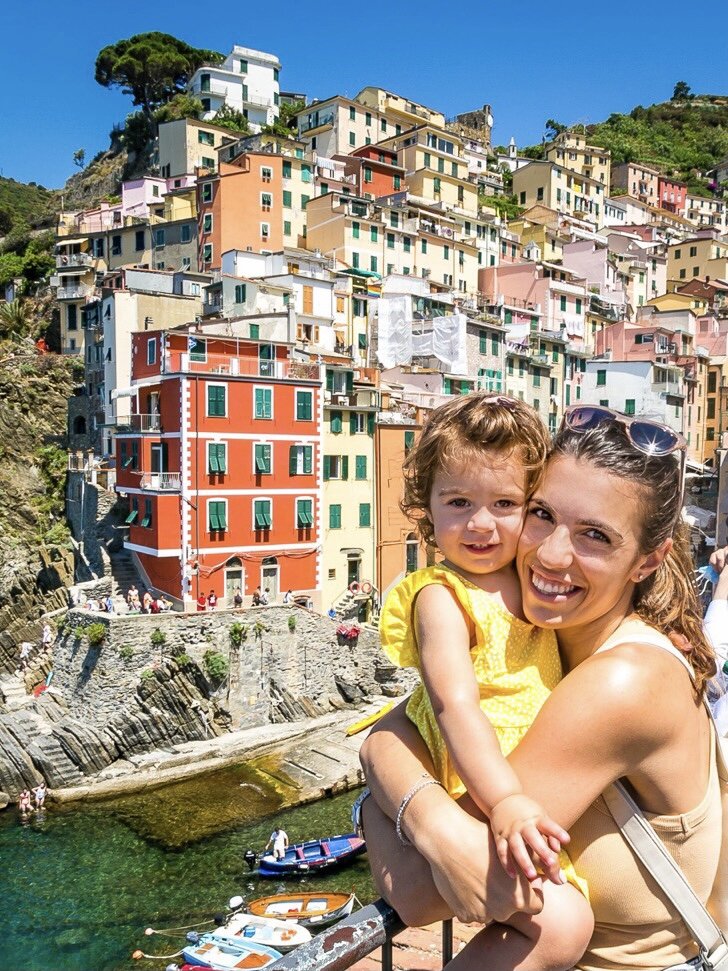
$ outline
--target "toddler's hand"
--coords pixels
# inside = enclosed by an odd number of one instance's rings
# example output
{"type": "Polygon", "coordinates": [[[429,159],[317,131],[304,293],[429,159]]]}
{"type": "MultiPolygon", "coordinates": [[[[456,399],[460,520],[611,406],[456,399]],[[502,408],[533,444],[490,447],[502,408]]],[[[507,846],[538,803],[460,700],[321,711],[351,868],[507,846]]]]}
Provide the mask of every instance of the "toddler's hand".
{"type": "Polygon", "coordinates": [[[529,880],[536,880],[539,876],[533,860],[539,863],[547,877],[554,883],[560,885],[566,882],[560,867],[558,854],[562,845],[569,842],[569,837],[565,830],[544,814],[539,804],[523,794],[514,794],[501,800],[493,809],[490,816],[490,823],[501,864],[510,876],[515,876],[514,860],[529,880]]]}

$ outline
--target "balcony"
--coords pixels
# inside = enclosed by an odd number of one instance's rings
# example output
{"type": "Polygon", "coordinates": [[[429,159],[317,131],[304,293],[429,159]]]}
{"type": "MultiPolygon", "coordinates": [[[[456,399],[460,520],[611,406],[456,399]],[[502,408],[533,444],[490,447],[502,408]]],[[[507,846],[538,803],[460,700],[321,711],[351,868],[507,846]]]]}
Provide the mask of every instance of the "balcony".
{"type": "Polygon", "coordinates": [[[89,267],[93,265],[94,261],[92,257],[87,253],[79,253],[81,252],[62,255],[56,255],[56,268],[63,269],[78,267],[89,267]]]}
{"type": "Polygon", "coordinates": [[[85,284],[80,284],[72,286],[59,286],[56,291],[56,300],[80,300],[85,299],[95,294],[95,287],[85,284]]]}
{"type": "Polygon", "coordinates": [[[668,381],[664,382],[657,382],[652,384],[652,391],[657,394],[664,395],[669,395],[681,397],[685,396],[684,388],[681,382],[673,381],[668,381]]]}
{"type": "Polygon", "coordinates": [[[129,430],[139,432],[161,432],[161,422],[159,414],[133,414],[129,416],[121,416],[116,418],[115,422],[117,431],[129,430]]]}
{"type": "Polygon", "coordinates": [[[535,353],[535,352],[531,354],[531,358],[534,364],[545,366],[549,366],[551,362],[548,354],[544,353],[535,353]]]}
{"type": "Polygon", "coordinates": [[[141,474],[140,483],[141,489],[155,491],[166,491],[179,492],[181,488],[181,473],[177,472],[166,472],[146,473],[141,474]]]}
{"type": "Polygon", "coordinates": [[[204,359],[196,357],[187,352],[173,351],[166,354],[163,364],[163,373],[201,373],[240,377],[292,378],[306,380],[320,380],[320,365],[286,360],[269,360],[243,356],[215,354],[208,354],[204,359]]]}

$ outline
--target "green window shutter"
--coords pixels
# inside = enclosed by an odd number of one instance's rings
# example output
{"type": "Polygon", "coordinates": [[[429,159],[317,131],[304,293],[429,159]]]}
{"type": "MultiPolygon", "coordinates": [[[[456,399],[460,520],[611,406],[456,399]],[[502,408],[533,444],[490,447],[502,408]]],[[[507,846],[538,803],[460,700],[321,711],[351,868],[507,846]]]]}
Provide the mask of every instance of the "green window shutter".
{"type": "Polygon", "coordinates": [[[221,386],[216,386],[210,385],[208,388],[208,415],[216,417],[225,417],[225,388],[221,386]]]}
{"type": "Polygon", "coordinates": [[[367,477],[367,459],[365,455],[357,455],[355,458],[355,478],[358,480],[365,480],[367,477]]]}
{"type": "Polygon", "coordinates": [[[282,166],[282,178],[291,178],[292,172],[292,163],[289,161],[283,161],[282,166]]]}
{"type": "Polygon", "coordinates": [[[298,447],[294,445],[289,447],[289,475],[292,476],[297,474],[298,457],[298,447]]]}
{"type": "Polygon", "coordinates": [[[351,435],[355,434],[357,429],[357,422],[356,413],[352,411],[349,416],[349,431],[351,435]]]}
{"type": "Polygon", "coordinates": [[[378,240],[378,229],[375,225],[370,228],[370,237],[371,241],[376,243],[378,240]]]}
{"type": "Polygon", "coordinates": [[[254,517],[256,529],[267,529],[271,528],[272,524],[271,505],[269,500],[259,500],[254,502],[254,517]]]}
{"type": "Polygon", "coordinates": [[[324,455],[323,460],[323,477],[324,481],[330,480],[331,464],[331,456],[327,455],[324,455]]]}
{"type": "Polygon", "coordinates": [[[348,480],[348,456],[341,456],[341,480],[348,480]]]}
{"type": "Polygon", "coordinates": [[[401,177],[398,175],[394,175],[393,178],[393,186],[394,190],[399,190],[401,187],[401,177]]]}
{"type": "Polygon", "coordinates": [[[426,254],[427,252],[427,239],[423,238],[421,241],[421,250],[422,254],[426,254]]]}
{"type": "Polygon", "coordinates": [[[331,412],[330,426],[332,434],[337,434],[341,433],[343,429],[342,414],[339,410],[331,412]]]}
{"type": "Polygon", "coordinates": [[[301,197],[301,209],[305,209],[310,198],[310,196],[306,194],[302,194],[301,197]]]}
{"type": "Polygon", "coordinates": [[[352,222],[352,234],[353,238],[360,238],[360,226],[359,222],[352,222]]]}
{"type": "Polygon", "coordinates": [[[326,374],[326,390],[333,392],[334,379],[334,375],[332,370],[327,369],[326,374]]]}
{"type": "Polygon", "coordinates": [[[352,252],[352,266],[355,270],[359,268],[359,253],[355,252],[352,252]]]}
{"type": "Polygon", "coordinates": [[[313,446],[308,445],[303,447],[303,468],[304,474],[312,474],[313,456],[313,446]]]}
{"type": "Polygon", "coordinates": [[[246,284],[239,284],[235,286],[235,303],[244,303],[246,299],[246,284]]]}
{"type": "Polygon", "coordinates": [[[371,524],[371,520],[370,503],[361,503],[359,506],[359,527],[369,527],[371,524]]]}
{"type": "Polygon", "coordinates": [[[208,508],[209,530],[212,531],[218,531],[223,528],[221,524],[219,513],[222,503],[215,501],[208,502],[208,508]]]}
{"type": "Polygon", "coordinates": [[[378,261],[376,256],[370,256],[370,270],[373,272],[377,272],[378,266],[378,261]]]}
{"type": "Polygon", "coordinates": [[[292,195],[291,191],[287,190],[283,190],[282,195],[283,207],[289,209],[292,207],[292,195]]]}
{"type": "Polygon", "coordinates": [[[329,528],[336,529],[341,528],[341,504],[332,504],[329,508],[329,528]]]}
{"type": "Polygon", "coordinates": [[[249,326],[250,331],[250,335],[249,335],[251,339],[255,340],[259,339],[259,329],[260,325],[251,323],[249,326]]]}
{"type": "Polygon", "coordinates": [[[212,473],[219,473],[220,469],[218,461],[217,445],[213,444],[208,444],[208,470],[212,473]]]}
{"type": "Polygon", "coordinates": [[[271,456],[272,446],[269,444],[256,444],[254,449],[255,465],[255,472],[262,474],[271,474],[271,456]]]}
{"type": "Polygon", "coordinates": [[[286,220],[283,225],[284,229],[283,228],[284,235],[289,236],[292,234],[292,226],[291,222],[286,220]]]}
{"type": "Polygon", "coordinates": [[[305,500],[299,500],[297,504],[297,528],[303,528],[308,527],[313,525],[313,517],[312,500],[307,499],[305,500]]]}
{"type": "Polygon", "coordinates": [[[387,233],[387,248],[391,249],[395,249],[395,235],[392,233],[387,233]]]}
{"type": "Polygon", "coordinates": [[[138,515],[138,509],[133,509],[125,519],[125,523],[130,525],[134,522],[138,515]]]}
{"type": "Polygon", "coordinates": [[[272,418],[272,389],[268,388],[255,388],[255,418],[272,418]]]}
{"type": "Polygon", "coordinates": [[[358,349],[366,349],[368,345],[367,344],[367,335],[359,333],[357,339],[358,349]]]}
{"type": "Polygon", "coordinates": [[[347,394],[351,394],[353,391],[353,372],[349,371],[346,374],[346,388],[347,394]]]}
{"type": "Polygon", "coordinates": [[[367,416],[367,431],[369,435],[373,435],[375,427],[375,417],[374,413],[369,413],[367,416]]]}
{"type": "Polygon", "coordinates": [[[412,431],[408,431],[404,433],[404,437],[405,451],[409,451],[413,446],[415,442],[415,433],[412,431]]]}
{"type": "Polygon", "coordinates": [[[299,392],[297,396],[297,412],[296,416],[298,420],[305,420],[310,421],[312,418],[312,392],[299,392]]]}
{"type": "Polygon", "coordinates": [[[487,331],[479,331],[479,351],[482,355],[487,353],[487,331]]]}

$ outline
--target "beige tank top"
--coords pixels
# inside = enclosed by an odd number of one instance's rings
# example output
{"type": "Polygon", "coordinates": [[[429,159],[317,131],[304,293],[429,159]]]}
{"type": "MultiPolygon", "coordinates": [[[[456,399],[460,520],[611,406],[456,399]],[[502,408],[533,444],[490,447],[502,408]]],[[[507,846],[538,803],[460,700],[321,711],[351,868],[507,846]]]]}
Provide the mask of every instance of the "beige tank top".
{"type": "MultiPolygon", "coordinates": [[[[610,814],[603,799],[599,797],[570,829],[571,839],[568,852],[576,870],[588,883],[591,903],[595,918],[595,930],[587,951],[576,967],[581,971],[616,971],[620,969],[658,971],[688,960],[697,954],[697,948],[688,931],[653,878],[637,860],[610,814]]],[[[645,813],[646,817],[702,902],[707,902],[715,878],[722,834],[722,809],[715,755],[715,733],[711,732],[711,765],[707,790],[696,807],[687,813],[669,816],[645,813]]],[[[690,665],[666,638],[653,631],[641,629],[629,635],[621,631],[599,648],[600,653],[622,643],[644,643],[669,651],[692,673],[690,665]]]]}

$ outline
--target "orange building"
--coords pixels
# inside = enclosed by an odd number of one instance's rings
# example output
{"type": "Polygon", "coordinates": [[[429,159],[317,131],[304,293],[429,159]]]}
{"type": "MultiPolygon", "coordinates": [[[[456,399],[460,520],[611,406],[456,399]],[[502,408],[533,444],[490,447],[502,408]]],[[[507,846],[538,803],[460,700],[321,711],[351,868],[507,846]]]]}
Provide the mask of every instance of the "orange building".
{"type": "Polygon", "coordinates": [[[249,152],[240,155],[231,162],[220,162],[218,172],[200,170],[198,178],[197,190],[199,269],[205,271],[220,269],[222,254],[228,250],[277,251],[283,248],[283,159],[279,154],[249,152]]]}
{"type": "Polygon", "coordinates": [[[390,588],[405,575],[427,564],[426,553],[412,525],[399,508],[403,490],[402,467],[407,449],[412,446],[422,427],[424,411],[408,403],[391,401],[385,391],[382,396],[382,405],[386,413],[386,420],[377,422],[375,440],[375,475],[377,528],[376,567],[376,586],[383,601],[390,588]]]}
{"type": "Polygon", "coordinates": [[[383,146],[370,144],[356,149],[348,156],[338,156],[346,160],[346,173],[355,175],[357,180],[357,194],[362,197],[378,198],[388,196],[394,193],[406,190],[405,177],[405,168],[399,165],[397,152],[383,146]]]}
{"type": "Polygon", "coordinates": [[[133,334],[132,386],[134,409],[129,425],[117,434],[117,491],[129,496],[129,536],[126,545],[151,588],[162,591],[191,610],[198,596],[214,591],[222,604],[231,604],[236,589],[249,596],[258,586],[269,589],[271,600],[287,589],[306,594],[319,606],[321,583],[320,542],[322,509],[321,452],[322,385],[319,365],[289,361],[289,345],[176,331],[133,334]]]}

